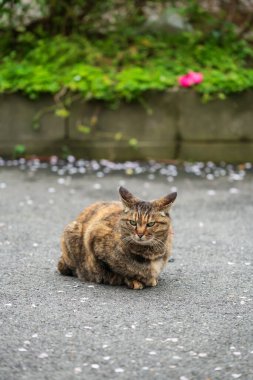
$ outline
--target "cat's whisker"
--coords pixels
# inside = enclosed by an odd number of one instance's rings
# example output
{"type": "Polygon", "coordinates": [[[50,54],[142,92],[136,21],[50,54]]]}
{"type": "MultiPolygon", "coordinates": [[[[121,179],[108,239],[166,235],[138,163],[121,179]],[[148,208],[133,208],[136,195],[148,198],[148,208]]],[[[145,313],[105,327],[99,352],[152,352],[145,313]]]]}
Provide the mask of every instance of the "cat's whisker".
{"type": "Polygon", "coordinates": [[[154,237],[153,239],[154,241],[154,245],[155,245],[161,248],[162,247],[164,247],[165,249],[166,245],[164,242],[159,239],[154,237]]]}
{"type": "Polygon", "coordinates": [[[123,238],[122,239],[127,246],[129,246],[131,241],[132,241],[132,238],[129,236],[123,238]]]}
{"type": "Polygon", "coordinates": [[[133,239],[129,236],[125,236],[127,237],[123,237],[122,240],[125,240],[128,241],[133,239]]]}

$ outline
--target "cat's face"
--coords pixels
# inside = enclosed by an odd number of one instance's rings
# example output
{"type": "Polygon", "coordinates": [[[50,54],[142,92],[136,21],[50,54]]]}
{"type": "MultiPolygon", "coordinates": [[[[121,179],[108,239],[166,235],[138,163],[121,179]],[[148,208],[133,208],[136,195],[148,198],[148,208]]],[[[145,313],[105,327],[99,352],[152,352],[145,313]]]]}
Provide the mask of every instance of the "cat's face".
{"type": "Polygon", "coordinates": [[[121,224],[122,236],[125,242],[134,242],[141,245],[152,245],[161,246],[166,239],[168,235],[170,223],[170,218],[168,212],[171,205],[175,199],[177,194],[173,193],[161,199],[150,202],[142,201],[136,198],[129,192],[125,189],[121,187],[119,190],[124,209],[121,220],[121,224]]]}

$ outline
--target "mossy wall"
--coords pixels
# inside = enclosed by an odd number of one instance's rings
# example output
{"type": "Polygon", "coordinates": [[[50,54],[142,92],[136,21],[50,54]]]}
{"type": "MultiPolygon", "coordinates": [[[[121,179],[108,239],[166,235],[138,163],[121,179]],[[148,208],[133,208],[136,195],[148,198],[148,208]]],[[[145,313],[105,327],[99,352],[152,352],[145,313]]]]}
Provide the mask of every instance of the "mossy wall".
{"type": "Polygon", "coordinates": [[[65,118],[56,116],[54,109],[49,108],[55,104],[51,96],[44,96],[34,102],[19,94],[1,95],[0,100],[0,156],[12,156],[17,145],[25,146],[25,154],[43,156],[54,154],[61,155],[68,152],[74,155],[90,159],[131,160],[141,159],[170,160],[176,159],[183,160],[223,161],[236,162],[253,161],[253,128],[252,124],[253,116],[253,91],[244,92],[231,96],[224,100],[214,100],[207,103],[203,103],[200,96],[193,91],[181,91],[177,92],[149,93],[144,98],[142,104],[135,102],[122,104],[116,109],[111,109],[102,102],[76,102],[71,106],[69,115],[65,118]],[[33,129],[33,120],[42,110],[38,130],[33,129]]]}

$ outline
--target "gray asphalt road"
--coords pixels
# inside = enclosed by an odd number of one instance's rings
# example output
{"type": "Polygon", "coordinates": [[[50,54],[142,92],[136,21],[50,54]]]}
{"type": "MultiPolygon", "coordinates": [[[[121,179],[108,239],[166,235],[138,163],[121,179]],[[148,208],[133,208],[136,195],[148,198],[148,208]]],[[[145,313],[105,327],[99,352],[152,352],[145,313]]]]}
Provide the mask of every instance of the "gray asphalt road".
{"type": "Polygon", "coordinates": [[[1,317],[0,380],[25,379],[29,380],[40,379],[114,379],[223,380],[232,379],[253,380],[252,292],[253,244],[253,177],[249,173],[243,181],[230,182],[226,176],[210,181],[181,174],[170,184],[165,177],[144,174],[139,176],[118,174],[108,175],[100,178],[91,174],[74,178],[65,178],[43,171],[34,176],[16,169],[0,169],[0,203],[1,317]],[[175,232],[174,249],[175,262],[169,264],[156,288],[134,291],[121,287],[113,287],[79,282],[74,278],[60,276],[55,269],[59,253],[59,237],[64,226],[75,217],[84,206],[101,199],[109,200],[117,198],[117,189],[122,183],[139,196],[149,200],[169,192],[172,186],[176,186],[179,194],[172,212],[175,232]]]}

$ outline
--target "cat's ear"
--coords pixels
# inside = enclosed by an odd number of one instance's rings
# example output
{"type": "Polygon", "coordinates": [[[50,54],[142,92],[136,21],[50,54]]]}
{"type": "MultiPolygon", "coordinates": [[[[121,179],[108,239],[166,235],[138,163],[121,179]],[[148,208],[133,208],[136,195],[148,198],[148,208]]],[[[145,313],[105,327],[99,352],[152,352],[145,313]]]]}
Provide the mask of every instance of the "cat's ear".
{"type": "Polygon", "coordinates": [[[139,202],[139,199],[134,196],[128,190],[121,186],[119,189],[119,193],[121,198],[121,200],[125,208],[125,211],[127,211],[135,204],[139,202]]]}
{"type": "Polygon", "coordinates": [[[152,202],[153,207],[162,213],[164,213],[168,212],[171,206],[175,200],[177,196],[177,192],[172,192],[174,193],[168,194],[168,195],[164,197],[159,199],[152,202]]]}

